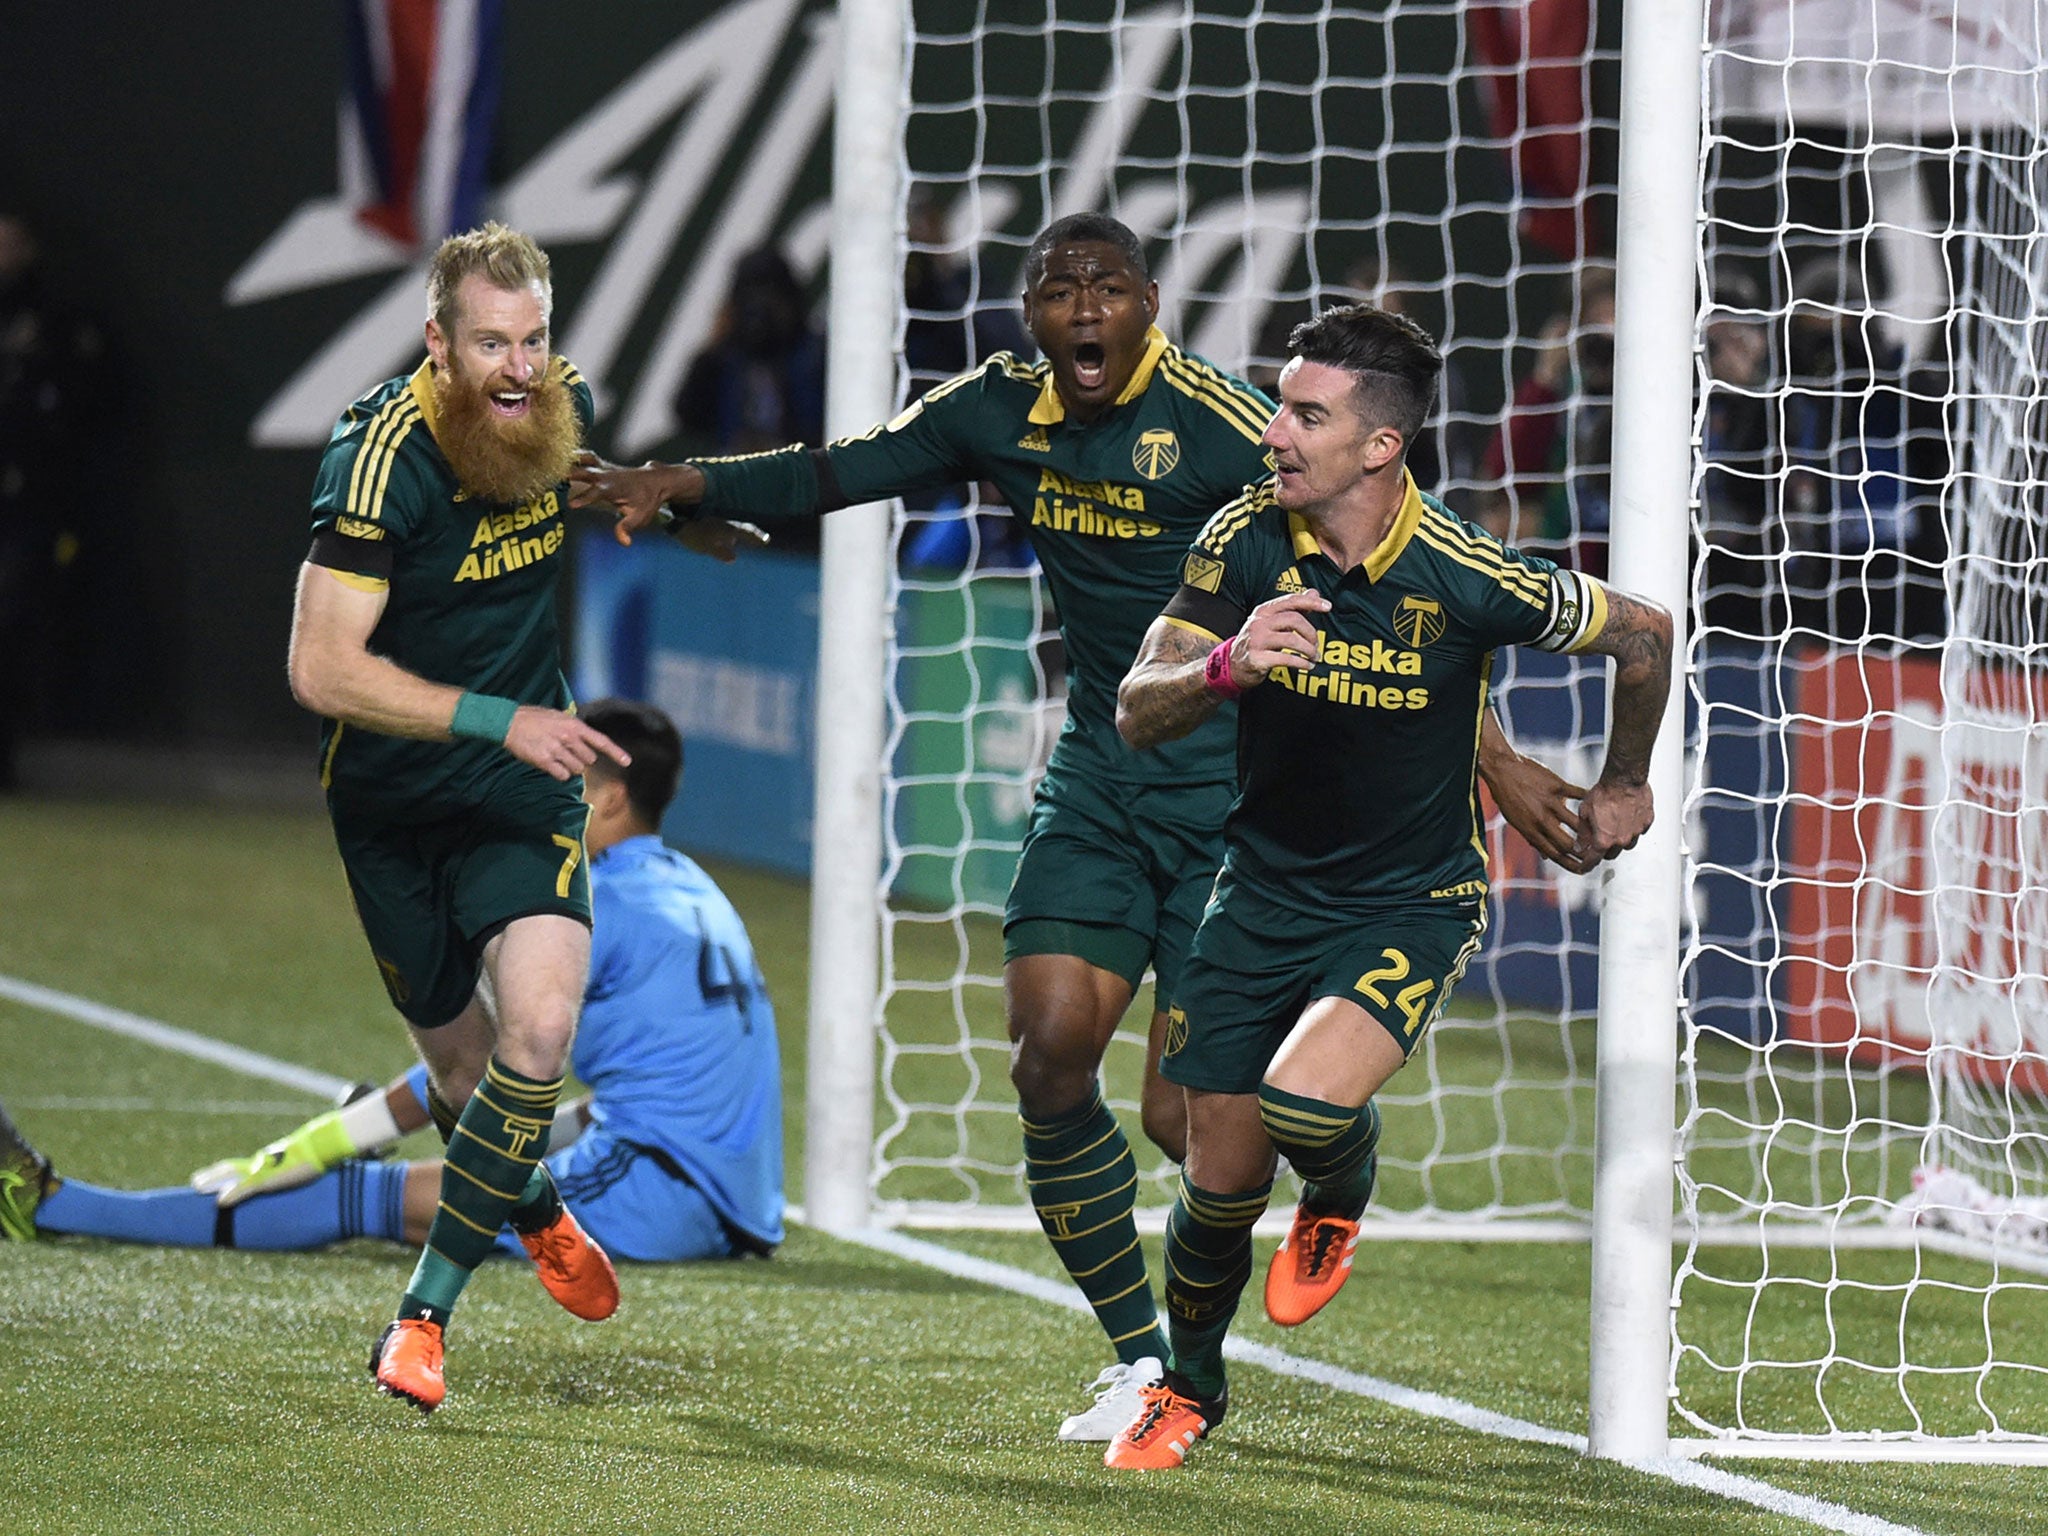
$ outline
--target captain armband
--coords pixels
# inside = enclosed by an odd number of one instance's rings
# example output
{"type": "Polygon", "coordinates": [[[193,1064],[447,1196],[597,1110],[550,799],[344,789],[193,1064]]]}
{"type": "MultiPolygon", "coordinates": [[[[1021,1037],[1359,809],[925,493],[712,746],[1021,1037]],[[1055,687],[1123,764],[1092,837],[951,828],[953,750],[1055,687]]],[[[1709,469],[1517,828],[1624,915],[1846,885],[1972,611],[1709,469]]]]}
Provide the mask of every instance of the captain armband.
{"type": "MultiPolygon", "coordinates": [[[[382,529],[370,524],[360,525],[374,530],[374,536],[348,533],[335,526],[323,527],[315,532],[307,559],[308,563],[348,575],[388,581],[394,566],[394,552],[382,529]]],[[[353,524],[354,519],[342,519],[353,524]]]]}
{"type": "Polygon", "coordinates": [[[1593,642],[1604,630],[1608,614],[1607,594],[1600,582],[1577,571],[1558,569],[1551,574],[1548,609],[1542,630],[1530,643],[1536,649],[1557,653],[1578,652],[1593,642]]]}

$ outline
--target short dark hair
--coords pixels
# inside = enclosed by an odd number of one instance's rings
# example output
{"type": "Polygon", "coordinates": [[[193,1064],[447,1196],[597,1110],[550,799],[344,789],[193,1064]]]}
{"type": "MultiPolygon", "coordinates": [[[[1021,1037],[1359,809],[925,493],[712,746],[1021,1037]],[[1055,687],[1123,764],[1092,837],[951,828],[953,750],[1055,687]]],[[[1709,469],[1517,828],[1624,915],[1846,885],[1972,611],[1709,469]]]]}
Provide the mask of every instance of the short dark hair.
{"type": "Polygon", "coordinates": [[[1435,403],[1443,359],[1435,340],[1416,321],[1365,302],[1332,307],[1294,328],[1288,339],[1290,355],[1353,373],[1360,411],[1372,425],[1391,425],[1402,434],[1404,450],[1416,440],[1435,403]]]}
{"type": "Polygon", "coordinates": [[[649,704],[610,696],[579,707],[579,717],[589,726],[614,740],[633,760],[625,769],[600,756],[587,772],[623,780],[628,801],[637,816],[650,825],[658,827],[679,786],[684,760],[684,747],[677,728],[665,713],[649,704]]]}
{"type": "Polygon", "coordinates": [[[1149,269],[1143,243],[1129,227],[1112,217],[1098,213],[1078,213],[1057,219],[1038,235],[1028,250],[1024,264],[1024,281],[1027,288],[1034,287],[1043,275],[1046,260],[1056,245],[1080,242],[1098,242],[1114,246],[1124,256],[1135,276],[1142,282],[1149,279],[1149,269]]]}

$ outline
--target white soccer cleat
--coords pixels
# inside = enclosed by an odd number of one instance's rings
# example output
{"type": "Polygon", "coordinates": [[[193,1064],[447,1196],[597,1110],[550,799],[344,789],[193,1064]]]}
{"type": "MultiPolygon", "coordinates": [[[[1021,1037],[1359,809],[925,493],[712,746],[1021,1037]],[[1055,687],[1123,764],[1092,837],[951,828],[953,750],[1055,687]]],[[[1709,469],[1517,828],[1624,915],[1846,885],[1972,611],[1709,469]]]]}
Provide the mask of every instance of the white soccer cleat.
{"type": "Polygon", "coordinates": [[[1064,1442],[1109,1442],[1136,1418],[1142,1406],[1140,1395],[1145,1388],[1158,1384],[1164,1375],[1163,1361],[1147,1355],[1131,1363],[1119,1362],[1104,1369],[1089,1387],[1096,1397],[1092,1407],[1063,1420],[1057,1437],[1064,1442]]]}

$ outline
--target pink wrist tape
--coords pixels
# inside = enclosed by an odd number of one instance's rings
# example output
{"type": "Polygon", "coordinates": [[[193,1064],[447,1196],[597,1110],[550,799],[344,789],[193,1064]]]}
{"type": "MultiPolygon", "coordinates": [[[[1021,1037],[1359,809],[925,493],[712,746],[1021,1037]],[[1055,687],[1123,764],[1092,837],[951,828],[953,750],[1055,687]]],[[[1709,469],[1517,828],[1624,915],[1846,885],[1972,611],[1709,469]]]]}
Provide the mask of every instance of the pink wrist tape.
{"type": "Polygon", "coordinates": [[[1233,678],[1231,662],[1232,639],[1225,639],[1217,644],[1208,655],[1204,670],[1205,684],[1208,690],[1226,699],[1236,699],[1245,691],[1233,678]]]}

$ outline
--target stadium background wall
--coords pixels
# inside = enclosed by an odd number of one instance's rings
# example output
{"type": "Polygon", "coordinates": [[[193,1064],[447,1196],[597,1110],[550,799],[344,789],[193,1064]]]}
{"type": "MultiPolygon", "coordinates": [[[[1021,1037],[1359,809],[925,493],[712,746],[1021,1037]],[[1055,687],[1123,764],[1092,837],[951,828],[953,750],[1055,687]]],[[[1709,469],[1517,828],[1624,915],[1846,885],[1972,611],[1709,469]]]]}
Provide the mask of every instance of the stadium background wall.
{"type": "MultiPolygon", "coordinates": [[[[349,394],[418,357],[418,281],[395,252],[368,262],[305,216],[337,195],[337,104],[345,85],[339,8],[158,7],[139,0],[110,0],[90,8],[10,7],[0,54],[14,64],[0,98],[0,199],[39,230],[58,293],[107,321],[131,384],[132,427],[118,436],[108,525],[144,599],[112,617],[122,697],[100,712],[137,736],[193,744],[288,745],[309,739],[309,725],[287,696],[280,664],[318,442],[349,394]]],[[[599,389],[598,448],[636,455],[663,450],[674,380],[715,314],[737,239],[781,236],[802,270],[818,273],[825,245],[830,86],[809,71],[829,54],[829,8],[788,0],[658,7],[594,0],[578,7],[508,7],[501,103],[491,156],[494,209],[540,235],[556,258],[558,340],[599,389]],[[695,132],[687,157],[710,169],[690,194],[662,207],[655,193],[695,132]],[[749,157],[780,128],[805,149],[766,169],[749,157]],[[720,94],[715,83],[752,72],[751,89],[720,94]]],[[[1321,159],[1317,196],[1351,225],[1296,253],[1282,285],[1304,309],[1316,275],[1327,283],[1369,239],[1383,188],[1437,198],[1416,176],[1442,177],[1440,153],[1378,165],[1386,102],[1356,89],[1325,105],[1339,139],[1321,159]]],[[[1081,134],[1108,60],[1105,46],[1068,31],[1052,62],[1060,133],[1081,134]]],[[[1456,6],[1407,7],[1400,26],[1403,71],[1457,62],[1456,6]]],[[[986,293],[1008,295],[1021,242],[1048,214],[1023,188],[986,257],[986,293]]],[[[1226,28],[1206,27],[1191,56],[1191,82],[1229,90],[1254,64],[1226,28]]],[[[1475,220],[1454,239],[1460,272],[1498,280],[1511,254],[1499,220],[1475,220]]],[[[1517,287],[1497,281],[1460,296],[1460,330],[1470,340],[1507,332],[1517,287]]],[[[960,46],[921,58],[918,91],[960,92],[973,50],[960,46]]],[[[1315,60],[1276,57],[1294,38],[1313,49],[1313,28],[1288,28],[1261,47],[1261,75],[1313,79],[1315,60]]],[[[1343,40],[1360,74],[1386,52],[1385,25],[1362,15],[1343,40]]],[[[1461,150],[1454,173],[1469,194],[1506,183],[1497,155],[1461,150]]],[[[963,0],[918,5],[923,33],[966,32],[975,10],[963,0]]],[[[1401,111],[1400,139],[1416,146],[1442,130],[1421,92],[1401,111]]],[[[984,155],[1027,163],[1044,153],[1037,140],[1006,147],[998,113],[984,155]]],[[[1278,186],[1310,184],[1307,159],[1260,168],[1278,186]]],[[[1243,134],[1242,108],[1219,99],[1214,132],[1243,134]]],[[[1427,241],[1412,251],[1419,279],[1434,279],[1443,259],[1427,241]]],[[[1611,149],[1595,134],[1592,183],[1611,184],[1611,149]]],[[[1612,38],[1616,5],[1601,5],[1601,35],[1612,38]]],[[[1182,318],[1189,333],[1205,320],[1199,301],[1182,318]]],[[[920,167],[944,160],[929,147],[912,151],[920,167]]],[[[1115,168],[1120,187],[1144,169],[1115,168]]],[[[1596,70],[1596,99],[1613,88],[1596,70]]]]}

